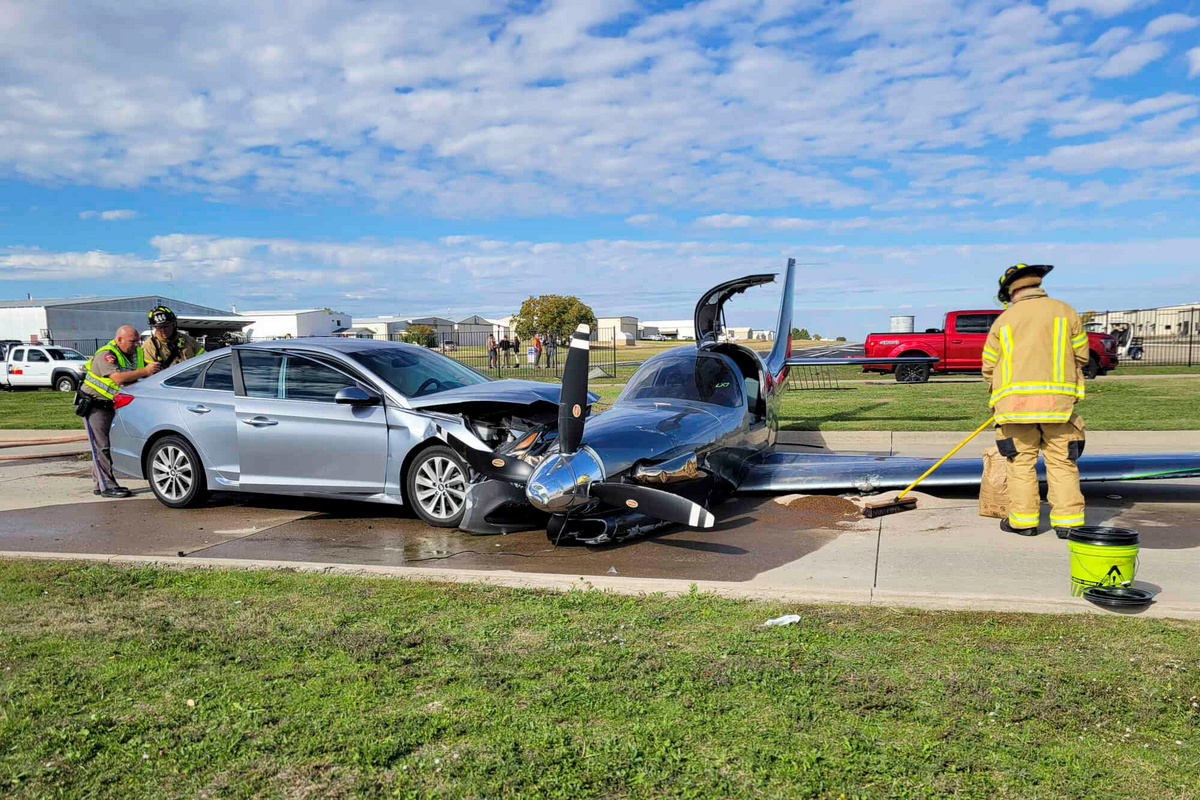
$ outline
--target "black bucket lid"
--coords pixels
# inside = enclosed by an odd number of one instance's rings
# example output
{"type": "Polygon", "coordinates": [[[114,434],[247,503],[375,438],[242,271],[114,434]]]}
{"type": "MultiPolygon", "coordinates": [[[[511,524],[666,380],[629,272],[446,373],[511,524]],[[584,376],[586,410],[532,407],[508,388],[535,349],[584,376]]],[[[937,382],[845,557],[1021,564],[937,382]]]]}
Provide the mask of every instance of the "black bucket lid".
{"type": "Polygon", "coordinates": [[[1092,587],[1084,591],[1083,597],[1096,605],[1111,608],[1128,608],[1143,607],[1153,602],[1153,594],[1148,591],[1131,587],[1110,586],[1092,587]]]}
{"type": "Polygon", "coordinates": [[[1123,528],[1096,526],[1080,526],[1071,529],[1069,540],[1082,543],[1097,545],[1134,545],[1139,543],[1139,535],[1136,530],[1123,528]]]}

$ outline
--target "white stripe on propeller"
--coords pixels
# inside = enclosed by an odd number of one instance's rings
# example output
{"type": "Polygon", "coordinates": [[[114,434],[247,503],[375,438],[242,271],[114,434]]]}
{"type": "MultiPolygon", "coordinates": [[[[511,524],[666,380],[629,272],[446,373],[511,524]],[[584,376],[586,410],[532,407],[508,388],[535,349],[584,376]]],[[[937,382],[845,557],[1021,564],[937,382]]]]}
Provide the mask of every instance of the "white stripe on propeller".
{"type": "Polygon", "coordinates": [[[693,504],[689,516],[689,527],[709,528],[713,527],[716,518],[708,511],[698,504],[693,504]]]}

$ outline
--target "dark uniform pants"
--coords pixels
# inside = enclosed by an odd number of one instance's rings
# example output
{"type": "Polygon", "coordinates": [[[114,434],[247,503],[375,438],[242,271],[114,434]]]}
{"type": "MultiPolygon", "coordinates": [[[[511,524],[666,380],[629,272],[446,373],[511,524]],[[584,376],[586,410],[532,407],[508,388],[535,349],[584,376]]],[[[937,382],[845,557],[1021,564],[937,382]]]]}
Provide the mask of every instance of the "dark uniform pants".
{"type": "Polygon", "coordinates": [[[1083,451],[1085,434],[1083,421],[1074,415],[1068,423],[1014,424],[1008,423],[1000,425],[997,432],[997,443],[1001,453],[1008,459],[1008,478],[1009,524],[1015,528],[1036,528],[1040,521],[1040,493],[1036,467],[1039,450],[1044,457],[1048,487],[1047,498],[1051,506],[1050,521],[1053,528],[1077,527],[1084,524],[1085,502],[1080,488],[1079,473],[1076,461],[1083,451]]]}
{"type": "Polygon", "coordinates": [[[95,488],[101,491],[118,486],[117,481],[113,473],[110,446],[110,431],[114,416],[114,411],[111,407],[107,408],[92,407],[83,419],[88,437],[92,455],[92,469],[95,488]]]}

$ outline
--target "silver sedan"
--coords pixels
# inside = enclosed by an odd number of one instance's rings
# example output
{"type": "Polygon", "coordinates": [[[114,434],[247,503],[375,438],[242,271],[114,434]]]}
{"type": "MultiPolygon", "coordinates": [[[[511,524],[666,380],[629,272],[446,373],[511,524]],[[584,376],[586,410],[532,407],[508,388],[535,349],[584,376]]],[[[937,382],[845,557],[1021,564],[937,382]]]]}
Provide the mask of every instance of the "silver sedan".
{"type": "Polygon", "coordinates": [[[516,380],[494,381],[451,358],[414,345],[358,339],[299,339],[250,344],[210,352],[125,388],[117,397],[112,437],[113,465],[123,474],[148,480],[156,497],[167,506],[179,508],[201,505],[213,490],[341,498],[380,503],[406,503],[431,525],[453,527],[462,521],[468,484],[475,478],[463,449],[490,454],[495,448],[544,423],[557,405],[558,385],[516,380]]]}

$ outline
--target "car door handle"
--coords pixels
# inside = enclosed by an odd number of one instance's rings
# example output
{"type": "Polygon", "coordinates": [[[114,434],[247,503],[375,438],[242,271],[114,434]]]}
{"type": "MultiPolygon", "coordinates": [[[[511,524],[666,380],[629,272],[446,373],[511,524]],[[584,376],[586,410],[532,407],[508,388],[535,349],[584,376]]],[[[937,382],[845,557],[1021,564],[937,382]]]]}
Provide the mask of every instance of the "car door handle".
{"type": "Polygon", "coordinates": [[[963,340],[959,339],[955,339],[951,340],[951,343],[955,344],[959,344],[963,343],[963,340]]]}
{"type": "Polygon", "coordinates": [[[197,405],[195,406],[189,406],[185,409],[193,413],[202,414],[209,413],[210,409],[202,405],[197,405]]]}
{"type": "Polygon", "coordinates": [[[258,427],[273,426],[278,424],[277,420],[273,420],[261,416],[253,418],[241,420],[246,424],[258,427]]]}

